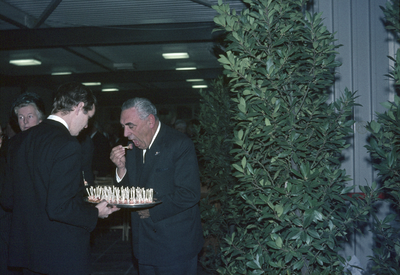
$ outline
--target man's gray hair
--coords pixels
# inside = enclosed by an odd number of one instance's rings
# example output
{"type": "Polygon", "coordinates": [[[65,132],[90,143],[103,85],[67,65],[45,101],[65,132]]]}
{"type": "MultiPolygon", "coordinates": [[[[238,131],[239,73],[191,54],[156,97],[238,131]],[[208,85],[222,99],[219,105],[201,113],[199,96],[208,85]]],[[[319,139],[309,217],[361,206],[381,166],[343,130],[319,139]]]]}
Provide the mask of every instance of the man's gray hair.
{"type": "Polygon", "coordinates": [[[132,108],[135,108],[139,114],[139,118],[142,120],[146,119],[150,114],[154,115],[154,116],[157,122],[158,120],[157,114],[157,110],[156,108],[148,99],[144,98],[133,98],[124,102],[121,108],[121,112],[122,111],[132,108]]]}

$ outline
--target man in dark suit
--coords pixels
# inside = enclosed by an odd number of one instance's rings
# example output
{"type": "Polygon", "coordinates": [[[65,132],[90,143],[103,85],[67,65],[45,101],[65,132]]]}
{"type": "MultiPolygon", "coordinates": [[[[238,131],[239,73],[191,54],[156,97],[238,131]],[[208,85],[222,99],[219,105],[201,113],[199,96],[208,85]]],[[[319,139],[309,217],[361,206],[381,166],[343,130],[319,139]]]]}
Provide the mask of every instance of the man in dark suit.
{"type": "Polygon", "coordinates": [[[197,256],[204,243],[198,203],[200,198],[200,184],[197,160],[193,143],[187,136],[166,125],[161,124],[157,116],[157,111],[153,104],[146,99],[136,98],[127,101],[123,104],[120,121],[124,129],[124,136],[133,142],[127,151],[120,145],[113,148],[111,154],[111,160],[117,165],[117,181],[122,186],[131,186],[149,188],[154,188],[154,197],[163,202],[151,208],[131,213],[132,237],[134,254],[139,263],[139,274],[144,275],[152,274],[173,275],[192,275],[197,274],[197,256]]]}
{"type": "Polygon", "coordinates": [[[22,268],[25,274],[89,274],[89,254],[90,232],[95,228],[98,217],[105,218],[119,208],[108,208],[106,201],[93,206],[83,200],[83,189],[81,146],[75,137],[87,125],[89,118],[93,116],[95,112],[96,99],[89,89],[79,83],[67,83],[60,87],[55,96],[52,113],[48,118],[38,125],[20,133],[13,138],[10,143],[6,172],[7,180],[0,201],[4,207],[13,211],[11,226],[9,254],[9,266],[22,268]]]}

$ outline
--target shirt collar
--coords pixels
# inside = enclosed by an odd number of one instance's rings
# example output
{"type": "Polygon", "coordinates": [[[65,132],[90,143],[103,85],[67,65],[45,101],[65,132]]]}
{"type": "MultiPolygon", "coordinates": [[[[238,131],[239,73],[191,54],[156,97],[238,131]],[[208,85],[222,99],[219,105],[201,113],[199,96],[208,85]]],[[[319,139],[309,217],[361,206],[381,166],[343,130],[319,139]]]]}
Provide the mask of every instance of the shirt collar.
{"type": "Polygon", "coordinates": [[[58,116],[54,115],[50,115],[49,114],[48,119],[56,121],[62,123],[69,131],[69,129],[68,125],[65,120],[58,116]]]}
{"type": "Polygon", "coordinates": [[[159,132],[161,127],[161,123],[159,120],[159,124],[156,131],[150,144],[148,148],[149,149],[150,149],[159,132]]]}

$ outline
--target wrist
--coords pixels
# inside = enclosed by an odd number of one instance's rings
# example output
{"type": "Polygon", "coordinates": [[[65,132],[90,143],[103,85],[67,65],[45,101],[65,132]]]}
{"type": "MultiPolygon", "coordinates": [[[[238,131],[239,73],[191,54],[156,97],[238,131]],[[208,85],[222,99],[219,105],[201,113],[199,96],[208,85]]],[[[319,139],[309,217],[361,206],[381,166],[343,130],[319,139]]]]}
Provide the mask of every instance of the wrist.
{"type": "Polygon", "coordinates": [[[117,171],[116,171],[119,178],[121,179],[125,176],[126,172],[127,171],[125,167],[117,167],[117,171]]]}

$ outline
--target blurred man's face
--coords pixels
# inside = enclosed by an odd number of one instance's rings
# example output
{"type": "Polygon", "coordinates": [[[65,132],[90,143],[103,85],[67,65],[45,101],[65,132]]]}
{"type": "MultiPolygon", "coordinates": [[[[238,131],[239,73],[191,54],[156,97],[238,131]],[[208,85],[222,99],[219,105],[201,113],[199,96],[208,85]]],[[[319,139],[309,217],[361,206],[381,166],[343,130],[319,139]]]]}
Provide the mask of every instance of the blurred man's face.
{"type": "Polygon", "coordinates": [[[32,105],[28,105],[24,107],[18,108],[17,113],[19,128],[20,126],[21,131],[24,131],[34,126],[38,125],[41,121],[38,116],[38,112],[36,108],[32,105]]]}
{"type": "Polygon", "coordinates": [[[144,120],[140,119],[138,112],[135,108],[130,108],[123,111],[122,110],[120,122],[124,130],[124,136],[133,142],[137,148],[142,149],[147,149],[152,141],[153,135],[152,129],[153,125],[151,122],[150,115],[144,120]]]}
{"type": "Polygon", "coordinates": [[[94,116],[95,112],[95,106],[93,106],[92,110],[89,111],[85,114],[84,110],[81,108],[78,109],[80,110],[77,110],[73,120],[72,119],[71,124],[69,130],[72,136],[77,136],[82,129],[87,128],[89,119],[94,116]]]}

